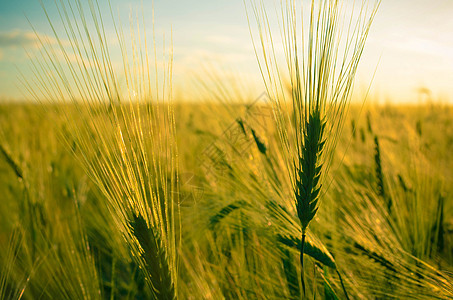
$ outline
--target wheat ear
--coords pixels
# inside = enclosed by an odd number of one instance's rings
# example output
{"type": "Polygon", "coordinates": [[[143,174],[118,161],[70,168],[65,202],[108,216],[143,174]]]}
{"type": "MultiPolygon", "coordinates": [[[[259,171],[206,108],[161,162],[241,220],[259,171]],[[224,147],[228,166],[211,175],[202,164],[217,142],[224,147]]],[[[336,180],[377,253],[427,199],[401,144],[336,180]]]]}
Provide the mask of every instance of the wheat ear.
{"type": "Polygon", "coordinates": [[[287,66],[287,76],[282,76],[274,45],[278,43],[272,33],[272,28],[263,1],[258,4],[251,0],[253,13],[258,25],[259,44],[262,48],[258,51],[251,31],[252,39],[259,65],[268,94],[273,103],[275,120],[285,157],[287,167],[294,191],[293,195],[302,233],[300,257],[301,267],[301,282],[305,296],[305,287],[303,261],[305,238],[307,229],[317,212],[322,182],[329,170],[335,148],[344,123],[352,90],[354,78],[371,24],[380,2],[377,0],[369,13],[367,1],[363,1],[358,10],[357,21],[353,17],[356,9],[353,5],[345,40],[341,39],[343,33],[342,19],[350,13],[345,11],[346,5],[338,0],[312,0],[309,11],[309,27],[304,33],[304,27],[300,30],[298,12],[303,10],[295,0],[281,1],[280,34],[287,66]],[[289,78],[289,93],[291,98],[287,100],[288,91],[283,82],[289,78]],[[292,105],[292,117],[288,112],[287,102],[292,105]]]}
{"type": "Polygon", "coordinates": [[[177,299],[175,288],[170,269],[166,252],[158,230],[153,229],[152,226],[148,226],[144,218],[139,215],[134,215],[130,223],[131,230],[134,236],[136,237],[141,249],[142,260],[144,263],[144,268],[152,284],[154,295],[155,298],[161,300],[170,300],[177,299]]]}
{"type": "MultiPolygon", "coordinates": [[[[318,207],[319,193],[321,189],[320,177],[322,168],[322,164],[319,159],[322,153],[325,142],[323,138],[324,129],[326,124],[321,118],[319,111],[313,111],[310,115],[305,127],[304,134],[304,140],[297,163],[298,164],[295,168],[296,173],[295,178],[296,178],[295,191],[297,213],[301,223],[302,235],[301,243],[300,260],[303,271],[304,262],[303,260],[306,231],[310,222],[316,214],[318,207]]],[[[303,290],[305,291],[304,273],[301,271],[301,279],[303,290]]]]}
{"type": "Polygon", "coordinates": [[[107,37],[104,21],[107,12],[102,11],[96,0],[79,1],[55,1],[55,8],[59,13],[54,21],[43,7],[56,42],[51,44],[43,37],[36,35],[41,45],[39,54],[32,59],[32,66],[38,86],[25,80],[25,87],[37,101],[57,103],[56,108],[64,117],[68,130],[61,135],[69,147],[74,143],[77,147],[76,155],[87,173],[104,197],[115,226],[124,236],[124,241],[130,248],[132,258],[141,266],[154,299],[176,299],[178,263],[176,254],[180,239],[179,220],[178,164],[174,113],[172,103],[172,68],[173,54],[171,45],[168,50],[164,41],[162,52],[158,51],[154,27],[153,28],[153,56],[148,49],[148,37],[144,18],[131,22],[129,35],[125,35],[120,19],[110,13],[117,39],[112,44],[107,37]],[[117,66],[111,54],[115,50],[119,51],[123,63],[117,66]]]}

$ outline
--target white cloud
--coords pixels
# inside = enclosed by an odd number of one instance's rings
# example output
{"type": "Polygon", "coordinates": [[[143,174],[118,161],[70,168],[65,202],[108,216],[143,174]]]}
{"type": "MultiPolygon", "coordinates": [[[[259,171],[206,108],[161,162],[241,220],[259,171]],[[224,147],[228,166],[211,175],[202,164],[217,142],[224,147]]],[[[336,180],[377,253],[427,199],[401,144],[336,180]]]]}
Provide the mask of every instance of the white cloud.
{"type": "Polygon", "coordinates": [[[9,47],[21,47],[36,46],[40,43],[36,35],[32,32],[28,32],[17,30],[12,30],[14,31],[4,32],[0,32],[0,47],[4,48],[9,47]]]}
{"type": "MultiPolygon", "coordinates": [[[[5,32],[0,32],[0,48],[6,49],[27,48],[31,48],[38,49],[42,47],[42,43],[47,44],[54,45],[58,43],[58,40],[54,37],[48,35],[32,32],[34,31],[12,30],[5,32]]],[[[61,38],[60,42],[65,46],[70,45],[69,41],[61,38]]]]}

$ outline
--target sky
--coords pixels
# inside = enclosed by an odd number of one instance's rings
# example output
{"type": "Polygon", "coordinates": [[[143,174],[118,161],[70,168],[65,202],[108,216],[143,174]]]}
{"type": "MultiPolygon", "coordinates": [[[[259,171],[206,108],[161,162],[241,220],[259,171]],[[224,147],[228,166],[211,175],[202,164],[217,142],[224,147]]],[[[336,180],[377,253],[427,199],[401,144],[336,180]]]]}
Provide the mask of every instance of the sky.
{"type": "MultiPolygon", "coordinates": [[[[357,75],[356,90],[366,91],[369,87],[373,98],[381,102],[414,102],[427,100],[428,95],[433,100],[453,102],[453,27],[453,0],[382,0],[371,30],[357,75]]],[[[221,77],[236,78],[254,87],[259,96],[261,77],[251,41],[243,0],[154,0],[155,27],[158,36],[165,34],[167,41],[172,32],[174,57],[173,72],[175,94],[182,98],[186,90],[193,89],[198,78],[207,78],[209,72],[216,70],[221,77]]],[[[48,36],[51,41],[52,35],[39,0],[18,0],[12,1],[0,0],[0,99],[25,99],[29,97],[20,83],[21,75],[26,81],[33,80],[33,74],[29,69],[31,62],[26,53],[32,53],[39,48],[32,26],[39,34],[48,36]]],[[[129,1],[111,0],[111,5],[126,25],[131,10],[136,9],[142,11],[147,26],[152,26],[152,1],[129,1]]],[[[42,0],[52,21],[58,26],[58,15],[52,0],[42,0]]],[[[107,35],[110,42],[115,45],[115,34],[112,28],[106,27],[107,35]]],[[[107,0],[99,0],[101,10],[109,15],[109,6],[107,0]]],[[[111,59],[121,62],[119,56],[111,59]]]]}

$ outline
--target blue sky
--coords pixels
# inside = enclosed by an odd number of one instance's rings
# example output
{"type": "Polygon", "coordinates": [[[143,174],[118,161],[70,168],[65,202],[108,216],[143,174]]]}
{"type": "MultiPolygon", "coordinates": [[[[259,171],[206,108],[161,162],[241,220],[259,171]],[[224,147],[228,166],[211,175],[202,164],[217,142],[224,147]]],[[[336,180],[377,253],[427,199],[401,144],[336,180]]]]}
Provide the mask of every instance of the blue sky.
{"type": "MultiPolygon", "coordinates": [[[[417,91],[421,86],[431,90],[433,97],[453,101],[453,17],[453,0],[382,0],[381,6],[373,25],[359,71],[356,87],[360,90],[366,90],[376,69],[376,76],[372,85],[372,94],[382,101],[410,101],[417,100],[417,91]]],[[[203,78],[205,70],[214,66],[224,76],[233,76],[242,78],[258,89],[262,88],[259,83],[261,79],[250,39],[243,0],[218,0],[214,1],[200,0],[154,0],[157,31],[159,35],[165,31],[168,38],[171,27],[173,32],[174,66],[174,82],[176,95],[180,95],[193,86],[193,78],[199,76],[203,78]]],[[[27,69],[30,63],[24,50],[32,51],[36,47],[36,39],[27,20],[26,16],[40,34],[50,35],[46,19],[38,0],[23,0],[7,1],[3,0],[0,4],[0,98],[19,99],[24,98],[17,78],[20,70],[27,79],[33,76],[27,69]]],[[[121,15],[123,22],[127,24],[128,16],[131,9],[141,7],[142,1],[128,1],[112,0],[112,5],[121,15]]],[[[151,26],[152,1],[143,1],[144,16],[147,24],[151,26]]],[[[52,0],[43,0],[52,19],[57,17],[52,0]]],[[[108,12],[108,6],[104,0],[99,0],[103,11],[108,12]]],[[[109,35],[114,36],[113,29],[107,29],[109,35]]]]}

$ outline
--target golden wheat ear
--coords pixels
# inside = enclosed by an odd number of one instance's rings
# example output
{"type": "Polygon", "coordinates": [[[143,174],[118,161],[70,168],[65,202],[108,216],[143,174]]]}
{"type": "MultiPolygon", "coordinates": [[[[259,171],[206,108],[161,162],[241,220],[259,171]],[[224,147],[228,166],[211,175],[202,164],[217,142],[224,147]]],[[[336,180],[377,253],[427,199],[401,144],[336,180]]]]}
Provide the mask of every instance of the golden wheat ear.
{"type": "Polygon", "coordinates": [[[75,155],[104,197],[116,228],[122,235],[131,252],[131,256],[142,268],[153,297],[157,299],[175,299],[177,292],[177,267],[176,248],[180,240],[179,233],[178,166],[172,98],[172,46],[168,47],[163,40],[164,50],[159,52],[153,25],[153,54],[149,53],[145,22],[138,19],[132,22],[129,36],[124,33],[119,19],[110,12],[117,40],[112,43],[107,37],[105,14],[95,0],[67,2],[63,0],[55,2],[60,19],[54,20],[47,14],[49,24],[55,36],[56,43],[49,43],[42,39],[40,55],[33,60],[35,80],[39,85],[27,84],[27,88],[38,101],[57,102],[56,107],[65,119],[68,130],[62,135],[69,147],[76,146],[75,155]],[[119,64],[110,53],[119,53],[119,64]]]}

